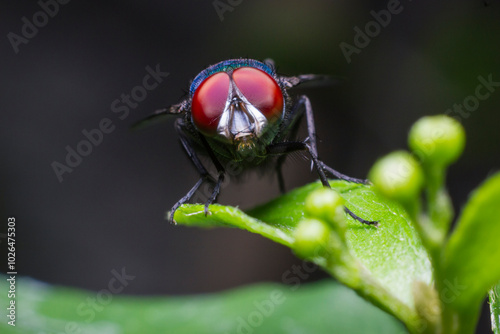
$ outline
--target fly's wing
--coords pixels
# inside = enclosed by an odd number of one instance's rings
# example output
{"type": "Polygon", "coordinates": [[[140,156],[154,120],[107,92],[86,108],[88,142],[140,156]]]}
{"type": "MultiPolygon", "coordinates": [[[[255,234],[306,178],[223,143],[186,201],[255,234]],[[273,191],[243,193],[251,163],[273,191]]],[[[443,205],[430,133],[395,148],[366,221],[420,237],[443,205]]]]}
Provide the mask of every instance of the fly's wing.
{"type": "Polygon", "coordinates": [[[309,74],[300,75],[289,77],[284,76],[280,77],[282,82],[286,89],[294,88],[299,85],[303,88],[308,88],[321,87],[339,84],[345,80],[343,78],[327,75],[309,74]]]}
{"type": "Polygon", "coordinates": [[[183,101],[183,102],[173,105],[169,107],[157,110],[151,115],[135,123],[131,127],[133,131],[140,130],[144,128],[164,121],[168,119],[172,116],[178,115],[184,113],[186,109],[187,105],[187,101],[183,101]]]}
{"type": "MultiPolygon", "coordinates": [[[[303,75],[294,76],[290,77],[277,75],[285,87],[285,89],[289,89],[299,85],[303,88],[315,87],[319,87],[333,85],[338,84],[344,81],[344,78],[329,75],[307,74],[303,75]]],[[[277,69],[273,60],[267,57],[263,62],[274,71],[277,69]]]]}

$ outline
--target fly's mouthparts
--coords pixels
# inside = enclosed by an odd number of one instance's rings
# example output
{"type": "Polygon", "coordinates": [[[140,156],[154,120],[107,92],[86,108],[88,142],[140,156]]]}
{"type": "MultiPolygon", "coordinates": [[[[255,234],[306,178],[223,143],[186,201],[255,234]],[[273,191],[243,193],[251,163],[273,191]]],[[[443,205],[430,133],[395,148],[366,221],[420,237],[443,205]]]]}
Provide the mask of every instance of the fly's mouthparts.
{"type": "Polygon", "coordinates": [[[259,145],[257,145],[259,139],[253,134],[242,136],[235,139],[236,149],[239,154],[239,156],[247,159],[251,157],[262,156],[265,154],[265,150],[261,149],[259,145]]]}

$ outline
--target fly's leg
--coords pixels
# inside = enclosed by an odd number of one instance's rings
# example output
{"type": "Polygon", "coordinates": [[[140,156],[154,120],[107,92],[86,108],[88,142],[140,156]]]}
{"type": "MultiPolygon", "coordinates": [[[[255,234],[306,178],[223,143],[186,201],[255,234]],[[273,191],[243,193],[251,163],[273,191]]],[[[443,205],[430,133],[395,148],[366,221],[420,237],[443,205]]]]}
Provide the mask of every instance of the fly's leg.
{"type": "Polygon", "coordinates": [[[361,179],[350,177],[337,171],[320,161],[320,165],[321,164],[323,169],[324,169],[329,173],[333,175],[339,179],[344,180],[350,182],[362,184],[371,184],[369,180],[367,179],[361,179]]]}
{"type": "MultiPolygon", "coordinates": [[[[323,185],[328,188],[331,188],[327,178],[324,170],[322,167],[322,162],[318,158],[316,153],[312,150],[311,146],[303,142],[284,142],[282,143],[272,144],[267,147],[267,153],[273,155],[283,155],[294,152],[299,151],[306,151],[308,152],[319,175],[319,177],[323,185]]],[[[359,217],[346,207],[345,208],[346,213],[356,220],[364,224],[378,226],[378,221],[369,221],[359,217]]]]}
{"type": "MultiPolygon", "coordinates": [[[[285,193],[285,186],[284,179],[282,171],[282,167],[285,161],[287,156],[284,154],[278,156],[276,166],[276,173],[280,192],[283,194],[285,193]]],[[[292,125],[292,127],[286,135],[286,138],[295,138],[299,128],[299,121],[302,115],[300,113],[296,115],[298,119],[292,125]]],[[[292,115],[295,111],[296,110],[292,110],[292,115]]]]}
{"type": "MultiPolygon", "coordinates": [[[[298,102],[303,101],[306,113],[307,125],[309,140],[308,151],[319,174],[321,180],[324,186],[331,188],[324,172],[325,170],[339,178],[350,182],[366,184],[370,181],[366,180],[354,178],[345,175],[328,166],[319,160],[316,143],[316,135],[314,118],[313,111],[310,101],[306,96],[301,96],[298,102]]],[[[354,219],[364,224],[378,226],[378,221],[369,221],[362,218],[353,213],[349,208],[345,207],[345,211],[354,219]]]]}
{"type": "Polygon", "coordinates": [[[176,224],[174,220],[173,219],[175,212],[178,208],[179,207],[189,201],[204,181],[205,181],[206,177],[202,176],[189,192],[176,203],[174,205],[171,209],[168,216],[168,222],[172,224],[176,224]]]}
{"type": "MultiPolygon", "coordinates": [[[[175,127],[178,132],[181,143],[187,155],[200,175],[200,178],[187,194],[178,201],[172,208],[169,215],[168,220],[170,223],[174,223],[173,217],[176,210],[183,204],[189,201],[203,183],[203,182],[208,181],[215,184],[214,189],[210,197],[205,204],[205,215],[208,215],[208,207],[216,198],[220,190],[221,185],[224,178],[224,170],[218,161],[209,147],[208,148],[210,156],[216,166],[219,175],[217,181],[214,181],[199,159],[189,140],[185,135],[182,129],[182,120],[178,119],[175,124],[175,127]]],[[[209,144],[203,143],[207,146],[209,144]]]]}
{"type": "Polygon", "coordinates": [[[197,182],[186,195],[181,198],[177,203],[176,202],[170,211],[168,219],[169,223],[174,223],[173,218],[176,210],[182,205],[189,201],[199,188],[205,181],[209,181],[213,182],[210,175],[199,159],[188,139],[182,130],[182,120],[178,119],[175,123],[175,128],[178,132],[180,141],[183,147],[185,152],[195,167],[199,174],[200,178],[197,182]]]}
{"type": "MultiPolygon", "coordinates": [[[[306,96],[300,96],[294,107],[295,108],[304,108],[306,113],[308,136],[306,142],[284,142],[270,145],[268,148],[268,154],[277,154],[282,155],[297,151],[307,151],[311,158],[313,165],[316,169],[323,186],[331,188],[326,175],[325,171],[341,179],[351,182],[366,184],[370,182],[367,180],[352,178],[340,173],[323,163],[318,157],[316,142],[316,135],[314,119],[312,107],[309,100],[306,96]]],[[[364,224],[377,226],[379,222],[373,221],[369,221],[359,217],[346,207],[345,210],[351,217],[364,224]]]]}
{"type": "MultiPolygon", "coordinates": [[[[316,135],[314,117],[312,107],[309,100],[306,96],[301,96],[297,103],[303,104],[306,113],[308,136],[308,142],[311,149],[317,157],[318,155],[316,140],[316,135]]],[[[341,173],[326,165],[322,161],[318,160],[317,168],[321,167],[321,169],[325,170],[339,179],[354,183],[367,184],[371,183],[366,179],[360,179],[351,177],[341,173]]]]}
{"type": "MultiPolygon", "coordinates": [[[[299,129],[300,121],[303,116],[303,109],[299,103],[295,103],[290,111],[291,117],[284,122],[282,124],[279,132],[280,136],[279,141],[283,141],[287,142],[291,138],[296,138],[299,129]]],[[[282,167],[287,157],[284,153],[278,156],[276,164],[276,173],[280,192],[283,194],[285,193],[285,184],[283,175],[282,171],[282,167]]]]}
{"type": "MultiPolygon", "coordinates": [[[[331,187],[328,181],[324,172],[323,167],[325,166],[324,163],[319,160],[317,156],[317,152],[313,152],[311,147],[307,145],[306,145],[308,151],[317,170],[323,185],[328,188],[332,188],[331,187]]],[[[372,221],[366,220],[358,216],[354,213],[346,206],[345,205],[344,209],[346,213],[356,220],[364,224],[378,226],[378,221],[372,221]]]]}
{"type": "Polygon", "coordinates": [[[277,176],[280,193],[283,194],[285,193],[285,188],[284,179],[282,171],[282,166],[286,158],[286,155],[280,155],[277,160],[276,167],[276,174],[277,176]]]}
{"type": "Polygon", "coordinates": [[[208,209],[210,204],[211,204],[216,200],[221,188],[223,182],[225,177],[225,170],[221,164],[218,160],[210,146],[204,137],[200,135],[200,139],[205,149],[208,153],[210,158],[215,166],[216,167],[218,176],[213,190],[210,198],[206,201],[204,211],[206,217],[209,211],[208,209]]]}

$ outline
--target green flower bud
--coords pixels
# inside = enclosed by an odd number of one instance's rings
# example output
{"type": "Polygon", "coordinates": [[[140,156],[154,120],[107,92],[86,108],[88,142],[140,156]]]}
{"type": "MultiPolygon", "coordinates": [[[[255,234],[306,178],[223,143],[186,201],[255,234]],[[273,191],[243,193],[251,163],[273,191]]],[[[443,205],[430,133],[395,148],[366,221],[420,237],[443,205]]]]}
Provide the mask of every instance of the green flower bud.
{"type": "Polygon", "coordinates": [[[405,151],[396,151],[378,160],[369,172],[369,178],[374,185],[377,191],[388,198],[401,202],[414,202],[419,195],[424,182],[424,178],[422,168],[411,154],[405,151]]]}
{"type": "Polygon", "coordinates": [[[314,219],[305,219],[300,221],[294,232],[295,241],[294,246],[294,251],[300,256],[304,258],[311,258],[324,255],[327,249],[330,235],[330,230],[326,223],[320,220],[314,219]]]}
{"type": "Polygon", "coordinates": [[[308,216],[321,219],[327,222],[343,225],[345,216],[344,211],[344,200],[335,190],[326,188],[321,188],[308,195],[305,202],[305,211],[308,216]]]}
{"type": "Polygon", "coordinates": [[[434,116],[426,116],[417,121],[411,128],[408,139],[410,148],[422,161],[426,165],[436,165],[441,167],[445,167],[457,160],[463,151],[465,144],[465,132],[463,127],[456,119],[443,115],[438,115],[434,116]]]}

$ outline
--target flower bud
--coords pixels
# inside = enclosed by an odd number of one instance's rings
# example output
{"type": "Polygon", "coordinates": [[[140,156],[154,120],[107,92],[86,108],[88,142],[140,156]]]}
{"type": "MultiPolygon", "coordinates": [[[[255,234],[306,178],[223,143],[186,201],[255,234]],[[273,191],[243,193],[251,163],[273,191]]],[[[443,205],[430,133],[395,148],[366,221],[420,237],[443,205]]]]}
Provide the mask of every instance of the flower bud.
{"type": "Polygon", "coordinates": [[[321,219],[327,222],[334,223],[334,225],[341,224],[343,225],[345,215],[344,212],[344,200],[335,190],[327,188],[321,188],[308,195],[305,202],[305,211],[308,216],[321,219]]]}
{"type": "Polygon", "coordinates": [[[445,115],[437,115],[435,116],[426,116],[417,121],[412,127],[409,134],[408,142],[411,149],[422,161],[423,165],[436,165],[441,167],[445,167],[457,160],[463,151],[465,144],[465,132],[463,126],[456,120],[445,115]]]}
{"type": "Polygon", "coordinates": [[[378,160],[369,172],[369,178],[374,185],[377,191],[386,197],[401,202],[413,202],[419,195],[424,182],[424,178],[422,168],[411,154],[405,151],[396,151],[378,160]]]}
{"type": "Polygon", "coordinates": [[[330,230],[326,223],[320,220],[314,219],[305,219],[300,221],[294,232],[295,241],[294,244],[294,251],[300,256],[304,258],[311,258],[325,255],[328,245],[330,234],[330,230]]]}

